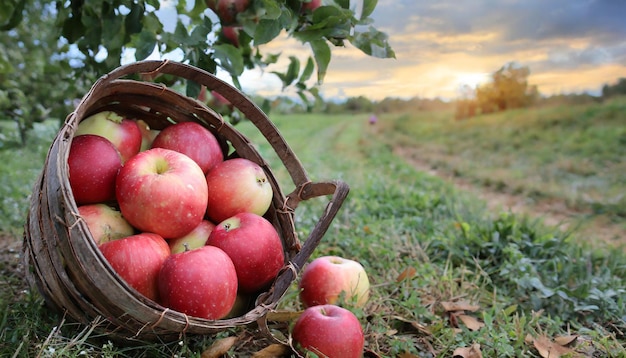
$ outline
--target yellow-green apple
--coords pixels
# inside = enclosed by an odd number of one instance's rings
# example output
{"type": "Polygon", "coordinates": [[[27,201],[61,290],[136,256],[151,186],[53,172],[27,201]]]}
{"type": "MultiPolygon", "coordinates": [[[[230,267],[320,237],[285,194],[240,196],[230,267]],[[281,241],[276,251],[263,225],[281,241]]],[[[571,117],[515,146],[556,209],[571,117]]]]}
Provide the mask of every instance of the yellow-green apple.
{"type": "Polygon", "coordinates": [[[174,239],[167,240],[169,245],[172,253],[177,253],[195,249],[205,246],[207,240],[215,225],[211,222],[207,220],[202,220],[199,225],[187,234],[181,237],[174,239]]]}
{"type": "Polygon", "coordinates": [[[213,222],[218,223],[239,213],[246,212],[254,213],[263,216],[268,209],[271,203],[273,192],[271,185],[264,170],[256,163],[244,158],[232,158],[220,163],[207,173],[206,179],[209,190],[208,192],[207,215],[213,222]]]}
{"type": "Polygon", "coordinates": [[[297,320],[292,329],[292,337],[295,342],[298,349],[304,354],[308,351],[314,353],[320,357],[330,357],[353,358],[362,357],[364,346],[364,334],[360,323],[357,317],[350,311],[344,308],[334,305],[319,305],[306,308],[297,320]]]}
{"type": "Polygon", "coordinates": [[[119,151],[122,159],[122,163],[126,162],[128,159],[140,151],[142,138],[141,132],[135,120],[125,118],[114,112],[110,111],[102,111],[81,120],[76,129],[75,136],[86,134],[100,135],[108,139],[119,151]]]}
{"type": "Polygon", "coordinates": [[[337,256],[323,256],[315,259],[304,268],[299,284],[301,301],[307,307],[325,304],[336,304],[341,296],[346,304],[361,307],[367,302],[369,295],[370,283],[366,272],[364,268],[359,262],[341,257],[337,256]]]}
{"type": "Polygon", "coordinates": [[[163,264],[170,255],[169,247],[166,241],[159,235],[152,233],[142,233],[104,243],[99,246],[102,253],[116,273],[132,287],[146,297],[158,303],[158,275],[163,264]]]}
{"type": "Polygon", "coordinates": [[[256,214],[246,212],[235,215],[217,224],[205,244],[218,247],[229,255],[236,269],[239,285],[240,293],[253,293],[269,286],[284,265],[284,254],[281,240],[274,226],[266,219],[256,214]]]}
{"type": "Polygon", "coordinates": [[[221,25],[228,25],[236,23],[237,18],[237,14],[244,11],[248,8],[250,4],[250,0],[206,0],[207,7],[217,14],[220,19],[221,25]]]}
{"type": "Polygon", "coordinates": [[[147,123],[141,119],[138,119],[137,122],[138,127],[142,135],[142,140],[141,142],[140,151],[144,151],[151,148],[153,142],[156,137],[159,134],[160,130],[151,129],[148,123],[147,123]]]}
{"type": "Polygon", "coordinates": [[[87,225],[92,236],[97,245],[114,240],[133,235],[135,233],[134,229],[125,219],[118,210],[106,204],[98,203],[100,204],[90,204],[78,206],[78,210],[80,215],[87,225]]]}
{"type": "Polygon", "coordinates": [[[72,139],[68,156],[68,166],[69,182],[75,201],[79,205],[107,202],[115,200],[115,188],[116,178],[122,165],[121,157],[118,151],[110,141],[103,137],[95,135],[80,135],[72,139]]]}
{"type": "Polygon", "coordinates": [[[193,122],[180,122],[169,126],[164,129],[157,135],[152,144],[152,148],[164,148],[176,151],[185,154],[197,163],[205,174],[216,165],[224,160],[224,157],[219,143],[215,136],[208,129],[197,123],[193,122]]]}
{"type": "Polygon", "coordinates": [[[122,214],[133,226],[141,231],[152,232],[160,235],[167,239],[181,237],[189,233],[200,223],[203,218],[207,203],[207,185],[203,172],[195,162],[184,154],[172,150],[160,148],[154,148],[134,155],[120,170],[116,182],[116,197],[122,214]]]}
{"type": "Polygon", "coordinates": [[[227,254],[219,248],[211,246],[205,246],[200,248],[170,255],[161,268],[158,279],[158,285],[162,305],[169,308],[191,316],[213,320],[220,319],[226,316],[231,310],[235,302],[237,294],[237,276],[233,263],[227,254]]]}
{"type": "Polygon", "coordinates": [[[301,10],[304,12],[305,11],[313,11],[319,7],[321,6],[321,0],[310,0],[312,1],[304,2],[303,2],[301,10]]]}

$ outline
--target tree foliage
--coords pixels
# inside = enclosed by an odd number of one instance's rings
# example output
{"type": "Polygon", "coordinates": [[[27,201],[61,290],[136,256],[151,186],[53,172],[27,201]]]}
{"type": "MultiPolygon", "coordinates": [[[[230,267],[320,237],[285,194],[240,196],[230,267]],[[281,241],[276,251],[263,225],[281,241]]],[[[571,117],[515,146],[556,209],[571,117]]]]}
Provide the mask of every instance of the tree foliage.
{"type": "MultiPolygon", "coordinates": [[[[239,78],[246,69],[264,69],[280,60],[282,53],[265,53],[265,45],[283,36],[295,39],[310,49],[308,58],[303,61],[294,55],[288,58],[289,63],[286,68],[272,71],[283,83],[283,88],[292,88],[307,103],[318,98],[318,86],[322,83],[331,59],[333,48],[350,44],[359,49],[366,55],[386,58],[395,56],[386,34],[376,29],[370,16],[377,5],[377,0],[324,0],[323,4],[312,11],[305,9],[306,0],[177,0],[166,2],[155,0],[6,0],[0,12],[0,46],[4,51],[0,55],[0,79],[2,86],[0,97],[0,109],[8,116],[25,122],[24,128],[41,116],[22,113],[27,109],[41,106],[43,116],[57,104],[67,104],[68,100],[80,97],[86,88],[75,84],[79,80],[90,84],[98,76],[117,68],[123,61],[142,60],[152,56],[175,59],[214,73],[220,69],[229,73],[235,86],[241,89],[239,78]],[[207,6],[222,2],[232,8],[236,2],[246,4],[230,17],[216,9],[207,6]],[[235,38],[226,35],[225,28],[234,28],[235,38]],[[12,94],[16,91],[28,94],[28,100],[12,94]],[[51,93],[59,94],[58,98],[43,98],[51,93]]],[[[200,92],[200,86],[191,82],[186,84],[186,94],[196,97],[200,92]]]]}
{"type": "Polygon", "coordinates": [[[457,119],[470,117],[479,113],[490,113],[510,109],[527,107],[531,105],[538,95],[537,87],[528,83],[528,77],[530,74],[530,69],[525,66],[520,66],[514,63],[508,63],[492,74],[490,82],[479,86],[470,94],[469,98],[463,98],[457,102],[457,106],[456,115],[457,119]]]}

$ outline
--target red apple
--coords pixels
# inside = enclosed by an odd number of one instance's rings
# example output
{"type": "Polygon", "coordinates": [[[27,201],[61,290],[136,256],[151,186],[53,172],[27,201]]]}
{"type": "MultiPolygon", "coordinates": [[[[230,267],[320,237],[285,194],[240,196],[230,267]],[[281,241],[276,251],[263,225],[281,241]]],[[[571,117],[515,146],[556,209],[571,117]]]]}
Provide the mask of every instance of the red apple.
{"type": "Polygon", "coordinates": [[[203,173],[199,166],[191,159],[185,155],[171,150],[160,148],[154,148],[140,153],[130,159],[121,169],[116,180],[116,197],[123,216],[136,228],[142,231],[157,233],[167,239],[181,237],[192,231],[202,221],[207,203],[207,184],[203,173]]]}
{"type": "Polygon", "coordinates": [[[79,205],[106,202],[115,200],[115,187],[116,177],[122,165],[121,157],[118,151],[110,141],[100,136],[94,135],[81,135],[73,138],[68,155],[68,163],[69,181],[75,201],[79,205]]]}
{"type": "Polygon", "coordinates": [[[364,346],[364,336],[362,328],[358,319],[352,312],[344,308],[333,305],[318,305],[306,309],[297,320],[292,330],[292,336],[298,347],[302,350],[314,353],[320,357],[328,357],[355,358],[362,357],[364,346]]]}
{"type": "Polygon", "coordinates": [[[347,304],[353,304],[357,307],[361,307],[368,301],[370,284],[365,270],[361,264],[355,261],[337,256],[323,256],[315,259],[304,268],[299,285],[300,291],[300,298],[305,307],[308,307],[325,304],[336,304],[341,295],[347,304]]]}
{"type": "Polygon", "coordinates": [[[228,25],[236,23],[237,18],[237,14],[244,11],[248,8],[250,4],[250,0],[206,0],[207,7],[217,14],[221,21],[222,25],[228,25]]]}
{"type": "Polygon", "coordinates": [[[133,120],[125,118],[114,112],[108,111],[104,111],[95,114],[84,119],[78,124],[75,134],[75,136],[86,134],[100,135],[108,139],[119,151],[122,159],[122,163],[126,162],[128,159],[139,152],[141,147],[142,135],[137,123],[133,120]]]}
{"type": "Polygon", "coordinates": [[[304,2],[301,9],[303,12],[306,11],[313,11],[321,6],[321,0],[312,0],[308,2],[304,2]]]}
{"type": "Polygon", "coordinates": [[[141,142],[140,151],[144,151],[150,149],[154,140],[161,131],[157,130],[151,129],[149,125],[143,120],[140,119],[136,121],[142,135],[142,140],[141,142]]]}
{"type": "Polygon", "coordinates": [[[241,28],[237,26],[224,26],[222,29],[222,33],[225,39],[229,42],[235,47],[239,47],[240,43],[239,42],[239,33],[241,28]]]}
{"type": "Polygon", "coordinates": [[[162,265],[170,255],[170,251],[166,241],[161,236],[151,233],[141,233],[105,243],[99,246],[102,253],[116,273],[132,287],[146,297],[154,301],[158,301],[158,290],[157,283],[158,275],[162,265]]]}
{"type": "Polygon", "coordinates": [[[181,122],[165,128],[157,135],[152,144],[152,148],[163,148],[173,150],[185,154],[196,162],[205,174],[216,165],[224,160],[224,157],[219,143],[215,136],[206,128],[199,124],[194,122],[181,122]]]}
{"type": "Polygon", "coordinates": [[[180,312],[196,317],[214,320],[223,318],[231,311],[237,296],[237,276],[233,263],[227,254],[219,248],[211,246],[205,246],[200,248],[171,255],[162,266],[158,279],[158,285],[162,305],[180,312]]]}
{"type": "Polygon", "coordinates": [[[119,211],[108,205],[104,204],[89,204],[80,206],[78,208],[79,213],[87,225],[91,234],[97,245],[114,240],[133,235],[134,229],[123,217],[119,211]]]}
{"type": "Polygon", "coordinates": [[[236,270],[239,284],[239,288],[242,293],[253,293],[270,285],[284,265],[284,254],[281,240],[274,226],[266,219],[258,215],[246,212],[238,214],[217,224],[209,236],[206,244],[218,247],[228,254],[232,260],[236,270]]]}
{"type": "Polygon", "coordinates": [[[207,174],[206,179],[209,190],[208,194],[207,215],[213,222],[218,223],[239,213],[250,212],[263,216],[270,206],[273,194],[272,188],[266,174],[258,164],[247,159],[241,158],[234,158],[222,162],[217,165],[207,174]]]}
{"type": "Polygon", "coordinates": [[[190,232],[182,237],[174,239],[168,240],[169,245],[172,253],[177,253],[195,249],[200,247],[205,246],[207,239],[216,225],[207,220],[202,220],[199,225],[190,232]]]}

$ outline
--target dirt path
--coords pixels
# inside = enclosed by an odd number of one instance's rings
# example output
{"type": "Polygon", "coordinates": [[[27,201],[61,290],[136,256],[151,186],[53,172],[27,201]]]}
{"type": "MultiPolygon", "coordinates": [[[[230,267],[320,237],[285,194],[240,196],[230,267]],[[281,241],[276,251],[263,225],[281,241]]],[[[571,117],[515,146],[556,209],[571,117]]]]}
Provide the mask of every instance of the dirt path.
{"type": "Polygon", "coordinates": [[[452,183],[459,188],[472,193],[486,202],[487,206],[492,213],[499,213],[503,211],[508,211],[518,214],[527,215],[532,218],[541,219],[545,225],[556,227],[563,231],[574,230],[575,236],[581,240],[587,240],[591,237],[609,245],[626,249],[626,231],[621,227],[602,218],[584,219],[589,213],[574,211],[567,207],[566,203],[554,200],[550,201],[531,202],[521,195],[514,195],[509,193],[493,191],[488,188],[471,183],[469,180],[455,176],[450,173],[435,169],[430,163],[420,158],[413,148],[398,147],[393,150],[395,154],[404,158],[417,169],[431,175],[439,177],[452,183]]]}

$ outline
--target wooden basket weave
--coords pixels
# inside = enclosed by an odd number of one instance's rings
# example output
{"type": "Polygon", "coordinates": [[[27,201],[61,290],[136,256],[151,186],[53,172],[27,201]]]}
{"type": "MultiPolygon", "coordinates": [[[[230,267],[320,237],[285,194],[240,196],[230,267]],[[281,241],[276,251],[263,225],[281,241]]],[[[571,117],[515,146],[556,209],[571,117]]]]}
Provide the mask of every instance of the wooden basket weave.
{"type": "Polygon", "coordinates": [[[34,188],[24,236],[23,256],[29,282],[39,290],[49,304],[79,322],[87,324],[102,319],[100,327],[114,338],[169,341],[180,338],[181,334],[211,334],[222,330],[263,320],[267,313],[275,308],[324,235],[348,193],[349,187],[343,181],[312,182],[296,156],[273,124],[262,111],[239,91],[207,72],[191,66],[170,61],[143,61],[123,66],[100,78],[68,117],[51,145],[41,174],[34,188]],[[200,123],[214,133],[232,151],[224,155],[247,158],[262,166],[273,188],[273,201],[265,217],[275,226],[282,240],[287,264],[267,291],[260,294],[251,310],[240,317],[220,320],[208,320],[189,316],[166,308],[146,298],[130,287],[114,271],[98,249],[85,222],[80,217],[69,185],[67,161],[70,145],[78,123],[84,118],[103,110],[114,110],[127,116],[144,119],[152,128],[161,129],[176,122],[189,121],[200,123]],[[167,74],[193,81],[219,93],[228,100],[251,121],[267,140],[288,172],[296,189],[285,197],[268,165],[249,140],[212,110],[199,101],[182,95],[159,84],[130,78],[153,78],[158,74],[167,74]],[[301,246],[295,230],[294,212],[299,202],[320,196],[329,196],[329,201],[315,226],[301,246]]]}

